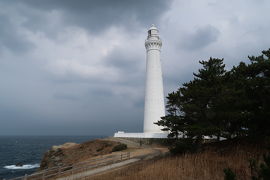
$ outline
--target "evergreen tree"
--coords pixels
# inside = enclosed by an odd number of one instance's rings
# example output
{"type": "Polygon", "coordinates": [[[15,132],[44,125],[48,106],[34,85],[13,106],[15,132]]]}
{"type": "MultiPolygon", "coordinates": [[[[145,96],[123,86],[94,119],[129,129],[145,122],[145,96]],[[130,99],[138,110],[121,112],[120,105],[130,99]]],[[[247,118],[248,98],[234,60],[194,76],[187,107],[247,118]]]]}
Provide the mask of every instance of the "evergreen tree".
{"type": "Polygon", "coordinates": [[[175,92],[170,93],[167,98],[167,107],[168,114],[155,124],[162,126],[164,131],[169,131],[169,137],[173,137],[177,139],[180,137],[185,137],[189,143],[200,143],[205,136],[215,137],[219,140],[219,137],[232,138],[247,136],[251,136],[259,138],[270,136],[270,50],[263,51],[261,56],[255,57],[253,56],[249,57],[251,64],[246,64],[242,62],[237,66],[233,67],[231,71],[226,71],[222,59],[211,58],[207,61],[199,61],[203,68],[199,69],[198,73],[194,74],[194,79],[186,83],[175,92]]]}
{"type": "Polygon", "coordinates": [[[247,65],[241,62],[239,66],[233,68],[232,72],[232,76],[237,77],[235,81],[235,86],[239,88],[242,93],[240,102],[242,103],[236,108],[241,112],[245,120],[244,125],[246,125],[248,130],[248,135],[253,136],[259,137],[270,136],[270,74],[270,49],[266,51],[263,51],[261,56],[256,57],[251,55],[249,58],[251,63],[247,65]]]}
{"type": "Polygon", "coordinates": [[[176,137],[180,134],[186,137],[194,139],[199,142],[203,139],[204,136],[210,136],[215,135],[218,137],[220,137],[222,131],[223,125],[220,120],[223,114],[219,105],[218,106],[219,101],[218,100],[221,95],[223,83],[226,71],[224,70],[225,66],[223,63],[223,59],[210,58],[208,61],[199,61],[203,66],[195,76],[194,80],[193,80],[188,83],[184,83],[183,87],[179,88],[177,92],[170,93],[167,98],[168,100],[167,106],[168,111],[168,115],[162,118],[157,124],[161,126],[165,126],[164,130],[170,130],[170,136],[176,137]]]}

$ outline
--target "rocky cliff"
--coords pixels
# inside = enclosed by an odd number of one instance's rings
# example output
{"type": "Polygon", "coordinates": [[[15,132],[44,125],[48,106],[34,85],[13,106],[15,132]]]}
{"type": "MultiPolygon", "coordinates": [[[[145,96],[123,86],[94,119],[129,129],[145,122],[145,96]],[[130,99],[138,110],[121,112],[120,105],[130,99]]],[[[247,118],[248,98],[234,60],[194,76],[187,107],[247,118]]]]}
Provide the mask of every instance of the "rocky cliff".
{"type": "Polygon", "coordinates": [[[81,144],[71,143],[66,143],[62,145],[58,146],[53,146],[49,151],[45,153],[42,159],[40,166],[40,170],[41,170],[57,166],[63,166],[72,165],[72,164],[87,160],[95,156],[107,154],[111,153],[113,151],[114,147],[122,143],[116,142],[105,140],[98,139],[90,141],[81,144]]]}

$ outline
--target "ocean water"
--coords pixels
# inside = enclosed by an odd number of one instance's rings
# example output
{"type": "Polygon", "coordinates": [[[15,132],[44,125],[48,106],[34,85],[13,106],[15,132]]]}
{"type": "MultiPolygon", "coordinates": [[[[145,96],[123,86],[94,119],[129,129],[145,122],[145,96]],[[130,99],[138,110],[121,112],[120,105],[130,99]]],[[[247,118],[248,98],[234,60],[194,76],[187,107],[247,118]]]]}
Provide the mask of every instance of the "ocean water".
{"type": "Polygon", "coordinates": [[[26,174],[30,174],[36,171],[42,158],[43,154],[47,151],[54,145],[59,145],[68,142],[72,142],[79,143],[98,138],[102,138],[102,136],[0,136],[0,179],[7,179],[25,175],[26,174]],[[16,166],[19,162],[23,166],[16,166]]]}

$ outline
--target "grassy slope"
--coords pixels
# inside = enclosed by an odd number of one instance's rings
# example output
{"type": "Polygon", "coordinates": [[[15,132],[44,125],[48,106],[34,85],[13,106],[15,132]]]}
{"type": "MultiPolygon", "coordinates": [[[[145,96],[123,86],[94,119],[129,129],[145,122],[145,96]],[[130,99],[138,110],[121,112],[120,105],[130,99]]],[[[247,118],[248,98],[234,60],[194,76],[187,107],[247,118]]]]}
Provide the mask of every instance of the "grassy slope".
{"type": "Polygon", "coordinates": [[[108,179],[127,180],[125,179],[134,180],[142,179],[149,180],[157,180],[161,179],[168,180],[191,180],[195,179],[206,180],[224,180],[223,168],[231,168],[237,175],[237,179],[242,180],[250,179],[251,175],[248,160],[252,158],[258,160],[260,159],[262,154],[266,152],[265,145],[258,143],[248,143],[242,140],[243,141],[230,141],[210,144],[204,147],[202,152],[194,154],[187,154],[178,156],[174,156],[153,160],[143,161],[133,165],[117,170],[96,176],[91,178],[91,180],[103,180],[108,179]]]}

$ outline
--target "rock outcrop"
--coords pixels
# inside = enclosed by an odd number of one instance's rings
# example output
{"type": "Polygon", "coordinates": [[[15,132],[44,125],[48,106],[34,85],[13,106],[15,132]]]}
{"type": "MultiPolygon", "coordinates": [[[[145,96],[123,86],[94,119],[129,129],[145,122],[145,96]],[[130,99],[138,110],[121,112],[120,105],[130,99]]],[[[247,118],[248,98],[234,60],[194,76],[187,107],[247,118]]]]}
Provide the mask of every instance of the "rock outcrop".
{"type": "Polygon", "coordinates": [[[115,146],[116,146],[122,143],[112,141],[97,139],[95,140],[86,142],[81,144],[71,143],[66,143],[62,145],[57,146],[53,146],[49,151],[45,153],[42,159],[40,166],[40,170],[41,170],[58,166],[66,166],[74,164],[83,161],[85,161],[95,156],[108,154],[112,152],[115,146]]]}

